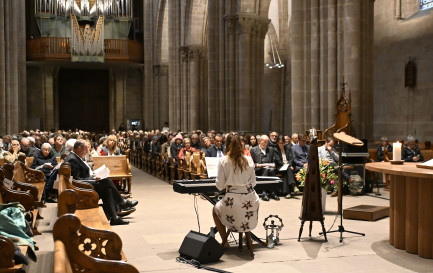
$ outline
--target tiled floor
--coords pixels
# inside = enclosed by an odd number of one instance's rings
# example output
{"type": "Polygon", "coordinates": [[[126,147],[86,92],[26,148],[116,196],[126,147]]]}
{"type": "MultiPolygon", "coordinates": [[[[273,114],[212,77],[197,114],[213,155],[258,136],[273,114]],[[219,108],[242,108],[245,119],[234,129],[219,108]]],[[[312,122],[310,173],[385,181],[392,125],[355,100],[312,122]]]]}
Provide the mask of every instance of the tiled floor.
{"type": "MultiPolygon", "coordinates": [[[[340,244],[338,233],[328,234],[328,243],[318,234],[321,230],[319,222],[313,222],[312,238],[308,239],[308,226],[304,227],[303,239],[299,243],[297,239],[300,223],[299,216],[302,196],[293,199],[277,201],[261,202],[259,214],[259,223],[254,232],[259,238],[265,238],[266,234],[262,224],[265,217],[276,214],[283,219],[284,226],[280,234],[280,244],[271,249],[254,244],[255,258],[251,259],[246,248],[241,253],[233,243],[218,262],[208,266],[231,272],[395,272],[433,272],[433,260],[424,259],[394,248],[387,242],[389,227],[389,217],[375,222],[344,220],[344,228],[348,230],[367,233],[365,237],[344,233],[344,241],[340,244]]],[[[132,222],[126,226],[116,226],[112,228],[123,239],[123,249],[130,263],[136,266],[140,272],[189,272],[197,270],[190,266],[176,262],[179,248],[186,234],[191,230],[199,231],[194,205],[194,196],[175,193],[170,185],[133,167],[133,198],[140,201],[136,212],[128,219],[132,222]]],[[[52,255],[53,243],[48,219],[55,216],[55,206],[49,205],[44,212],[45,219],[39,223],[43,235],[35,237],[41,249],[38,253],[38,264],[31,264],[29,272],[52,272],[52,255]]],[[[389,205],[387,198],[390,193],[382,191],[382,199],[371,196],[344,196],[343,208],[359,205],[389,205]]],[[[213,225],[211,213],[212,205],[207,201],[197,197],[197,201],[201,233],[207,233],[213,225]]],[[[326,229],[334,230],[338,228],[339,218],[336,223],[337,199],[328,195],[326,203],[325,224],[326,229]]],[[[216,239],[220,241],[219,234],[216,239]]]]}

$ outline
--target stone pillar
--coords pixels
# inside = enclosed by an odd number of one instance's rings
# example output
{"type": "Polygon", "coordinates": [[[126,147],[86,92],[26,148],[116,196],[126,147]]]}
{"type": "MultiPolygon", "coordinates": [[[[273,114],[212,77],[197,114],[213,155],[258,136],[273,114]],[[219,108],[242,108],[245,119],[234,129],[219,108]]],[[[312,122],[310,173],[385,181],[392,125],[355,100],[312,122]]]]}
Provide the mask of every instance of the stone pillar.
{"type": "Polygon", "coordinates": [[[158,94],[158,102],[157,106],[156,117],[158,117],[157,123],[160,127],[164,122],[168,122],[169,118],[169,106],[168,85],[168,65],[154,65],[154,89],[156,94],[158,94]]]}
{"type": "Polygon", "coordinates": [[[180,38],[181,34],[181,3],[178,1],[167,1],[168,5],[168,9],[169,53],[169,98],[170,96],[169,105],[169,120],[170,128],[174,131],[182,128],[181,119],[182,118],[181,111],[180,77],[180,50],[181,40],[180,38]]]}
{"type": "Polygon", "coordinates": [[[292,99],[293,127],[294,131],[302,132],[312,126],[324,130],[335,122],[335,104],[337,97],[337,90],[343,80],[349,84],[347,90],[352,94],[352,127],[357,137],[369,137],[368,129],[372,121],[368,109],[363,107],[372,101],[371,89],[372,73],[371,59],[372,55],[373,31],[373,0],[364,1],[350,0],[338,1],[334,0],[322,1],[313,0],[309,2],[298,0],[292,0],[292,7],[292,67],[292,99]],[[304,116],[300,115],[298,111],[304,111],[304,116]]]}
{"type": "Polygon", "coordinates": [[[55,80],[57,76],[59,69],[56,67],[45,67],[44,70],[43,98],[44,111],[43,122],[43,130],[48,130],[56,128],[55,121],[55,117],[56,113],[54,111],[55,102],[54,97],[54,92],[55,80]]]}
{"type": "Polygon", "coordinates": [[[199,127],[200,123],[200,74],[201,76],[200,67],[200,60],[203,53],[203,46],[188,46],[188,55],[189,69],[188,73],[189,77],[188,108],[188,131],[194,131],[192,130],[203,129],[199,127]]]}
{"type": "Polygon", "coordinates": [[[327,21],[328,25],[327,42],[328,46],[327,59],[328,64],[327,69],[327,73],[328,77],[326,81],[327,82],[328,90],[327,102],[328,106],[327,111],[327,120],[321,128],[323,130],[332,126],[335,120],[336,99],[337,97],[338,82],[339,80],[337,76],[337,61],[338,57],[337,52],[337,11],[337,0],[328,0],[328,19],[327,21]]]}
{"type": "Polygon", "coordinates": [[[21,112],[21,108],[26,108],[26,96],[25,88],[26,86],[25,49],[26,47],[24,27],[25,23],[24,8],[25,3],[24,0],[16,1],[1,1],[0,6],[0,134],[9,134],[16,133],[26,124],[20,124],[26,121],[26,109],[21,112]]]}
{"type": "Polygon", "coordinates": [[[156,123],[155,119],[157,119],[154,107],[155,107],[153,80],[154,70],[153,72],[154,58],[154,46],[156,42],[154,38],[155,37],[154,32],[155,27],[154,18],[154,0],[143,0],[143,12],[144,16],[143,23],[143,34],[145,38],[143,43],[144,57],[144,63],[143,70],[144,74],[143,81],[143,112],[142,117],[143,127],[146,129],[156,129],[160,125],[156,123]]]}
{"type": "Polygon", "coordinates": [[[109,111],[110,115],[109,122],[110,128],[117,128],[121,122],[126,122],[125,117],[126,89],[125,74],[125,70],[121,68],[112,68],[110,71],[110,77],[109,82],[110,80],[109,101],[110,105],[109,106],[109,111]]]}
{"type": "Polygon", "coordinates": [[[303,113],[304,109],[304,63],[303,58],[304,54],[303,27],[304,22],[303,3],[305,1],[299,0],[292,1],[292,6],[291,39],[291,52],[292,60],[291,64],[292,92],[292,127],[290,131],[300,133],[305,130],[304,123],[304,117],[303,113]]]}

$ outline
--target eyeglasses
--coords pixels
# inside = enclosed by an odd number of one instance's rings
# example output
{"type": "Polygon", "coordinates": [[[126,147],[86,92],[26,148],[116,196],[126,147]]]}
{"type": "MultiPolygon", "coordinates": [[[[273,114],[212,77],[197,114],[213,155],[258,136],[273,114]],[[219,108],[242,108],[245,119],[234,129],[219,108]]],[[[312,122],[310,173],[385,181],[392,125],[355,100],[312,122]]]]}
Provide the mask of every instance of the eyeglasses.
{"type": "Polygon", "coordinates": [[[275,135],[270,135],[270,137],[277,137],[279,135],[277,135],[273,134],[275,135]]]}

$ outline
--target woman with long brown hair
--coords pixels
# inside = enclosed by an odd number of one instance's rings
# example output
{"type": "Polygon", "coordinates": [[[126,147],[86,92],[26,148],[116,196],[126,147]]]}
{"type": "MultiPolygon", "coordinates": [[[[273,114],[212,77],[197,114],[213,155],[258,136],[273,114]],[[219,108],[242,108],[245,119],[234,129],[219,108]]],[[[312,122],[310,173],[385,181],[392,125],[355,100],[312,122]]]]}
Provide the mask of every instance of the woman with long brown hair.
{"type": "Polygon", "coordinates": [[[225,156],[221,158],[218,164],[218,169],[216,181],[216,187],[220,190],[226,189],[226,193],[223,199],[216,204],[213,210],[213,217],[218,230],[222,238],[226,238],[227,233],[226,228],[230,231],[239,232],[247,232],[252,230],[257,226],[259,203],[259,198],[254,189],[256,182],[254,167],[254,163],[250,157],[244,156],[244,149],[240,137],[236,135],[230,135],[226,142],[227,147],[225,156]]]}

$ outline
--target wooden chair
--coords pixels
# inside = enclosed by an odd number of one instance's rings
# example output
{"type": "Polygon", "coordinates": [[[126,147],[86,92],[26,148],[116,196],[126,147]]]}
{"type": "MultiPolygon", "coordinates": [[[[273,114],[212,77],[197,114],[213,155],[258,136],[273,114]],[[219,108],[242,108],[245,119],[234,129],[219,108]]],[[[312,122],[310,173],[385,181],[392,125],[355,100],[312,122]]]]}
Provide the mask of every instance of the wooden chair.
{"type": "Polygon", "coordinates": [[[334,133],[340,132],[344,132],[349,135],[351,135],[351,96],[349,92],[349,97],[346,97],[345,92],[345,85],[343,82],[342,87],[341,97],[337,100],[335,114],[336,120],[334,125],[324,131],[323,138],[325,139],[328,137],[333,136],[334,133]]]}

